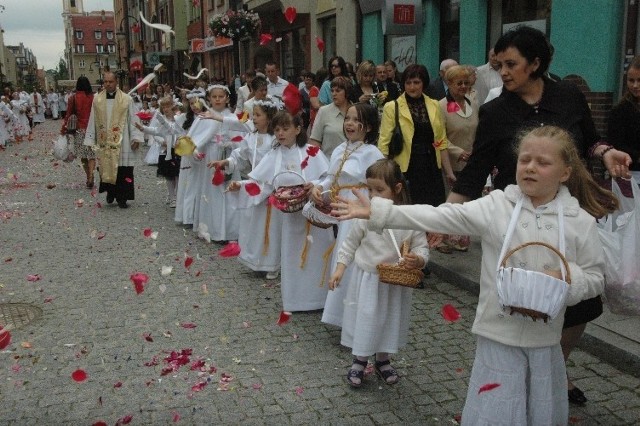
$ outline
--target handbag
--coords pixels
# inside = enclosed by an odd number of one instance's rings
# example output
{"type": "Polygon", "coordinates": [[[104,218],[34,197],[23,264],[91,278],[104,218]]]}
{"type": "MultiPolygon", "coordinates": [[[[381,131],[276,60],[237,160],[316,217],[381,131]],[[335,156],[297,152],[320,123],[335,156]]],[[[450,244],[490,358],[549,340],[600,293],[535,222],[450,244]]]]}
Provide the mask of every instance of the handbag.
{"type": "Polygon", "coordinates": [[[72,99],[72,110],[73,112],[67,117],[66,126],[66,133],[71,135],[76,133],[77,129],[77,118],[75,104],[75,95],[70,98],[71,101],[72,99]]]}
{"type": "Polygon", "coordinates": [[[398,104],[397,100],[394,100],[395,110],[395,125],[391,139],[389,145],[388,158],[392,159],[401,153],[404,145],[404,141],[403,136],[401,129],[399,125],[399,117],[398,104]]]}
{"type": "Polygon", "coordinates": [[[68,138],[64,135],[59,135],[54,144],[53,154],[56,159],[61,160],[65,162],[71,162],[75,158],[72,152],[69,147],[68,138]]]}
{"type": "Polygon", "coordinates": [[[637,181],[633,177],[630,181],[633,197],[625,197],[615,179],[612,180],[612,191],[620,201],[620,209],[598,221],[598,232],[604,249],[605,265],[605,301],[612,313],[626,315],[640,315],[640,267],[637,256],[640,251],[640,192],[637,181]]]}

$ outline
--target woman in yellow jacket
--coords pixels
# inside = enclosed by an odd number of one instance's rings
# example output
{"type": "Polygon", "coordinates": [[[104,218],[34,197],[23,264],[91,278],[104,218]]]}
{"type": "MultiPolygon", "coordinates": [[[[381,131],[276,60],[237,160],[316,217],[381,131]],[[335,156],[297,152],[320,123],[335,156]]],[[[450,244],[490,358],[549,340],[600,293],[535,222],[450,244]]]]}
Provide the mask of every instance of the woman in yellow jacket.
{"type": "MultiPolygon", "coordinates": [[[[402,76],[403,93],[397,100],[399,111],[399,124],[402,131],[404,142],[402,151],[393,158],[399,165],[407,181],[412,204],[428,204],[436,206],[445,201],[445,187],[442,172],[453,183],[455,179],[447,153],[448,141],[446,135],[445,121],[438,102],[423,94],[423,89],[429,85],[428,70],[422,65],[413,64],[407,67],[402,76]]],[[[395,102],[388,102],[383,109],[378,147],[386,157],[389,153],[389,145],[395,126],[395,102]]]]}

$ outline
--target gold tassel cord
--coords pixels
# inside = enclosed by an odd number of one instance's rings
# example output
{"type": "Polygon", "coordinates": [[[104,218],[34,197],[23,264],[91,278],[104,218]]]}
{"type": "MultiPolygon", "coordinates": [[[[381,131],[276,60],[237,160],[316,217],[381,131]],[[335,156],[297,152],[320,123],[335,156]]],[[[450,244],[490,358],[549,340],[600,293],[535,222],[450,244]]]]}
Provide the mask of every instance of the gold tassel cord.
{"type": "Polygon", "coordinates": [[[323,287],[325,282],[325,280],[330,258],[336,243],[335,239],[334,241],[328,248],[323,255],[323,272],[319,287],[323,287]]]}
{"type": "Polygon", "coordinates": [[[304,269],[306,263],[309,246],[309,238],[311,227],[311,223],[307,221],[305,227],[305,241],[301,255],[301,258],[300,269],[304,269]]]}
{"type": "Polygon", "coordinates": [[[271,211],[272,207],[271,204],[267,203],[267,213],[266,217],[264,233],[265,233],[263,241],[263,250],[262,255],[265,256],[267,255],[269,247],[269,235],[271,216],[271,211]]]}

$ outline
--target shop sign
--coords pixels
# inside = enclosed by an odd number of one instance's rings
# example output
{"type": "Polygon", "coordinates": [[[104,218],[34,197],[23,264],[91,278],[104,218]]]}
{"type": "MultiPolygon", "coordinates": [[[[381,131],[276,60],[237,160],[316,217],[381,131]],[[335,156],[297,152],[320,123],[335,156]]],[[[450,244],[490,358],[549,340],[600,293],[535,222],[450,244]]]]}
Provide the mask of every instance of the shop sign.
{"type": "Polygon", "coordinates": [[[222,37],[209,37],[202,39],[191,39],[189,46],[189,53],[202,53],[224,47],[232,46],[233,42],[230,38],[222,37]]]}
{"type": "Polygon", "coordinates": [[[382,26],[383,34],[388,35],[416,35],[421,24],[422,26],[423,16],[422,0],[385,0],[382,9],[382,26]]]}

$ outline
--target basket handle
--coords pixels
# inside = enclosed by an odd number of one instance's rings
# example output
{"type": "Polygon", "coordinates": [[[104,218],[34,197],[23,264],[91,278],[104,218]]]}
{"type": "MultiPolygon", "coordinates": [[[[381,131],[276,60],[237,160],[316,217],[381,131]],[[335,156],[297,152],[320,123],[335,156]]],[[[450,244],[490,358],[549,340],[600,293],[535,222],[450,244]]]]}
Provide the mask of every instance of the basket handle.
{"type": "Polygon", "coordinates": [[[273,187],[278,188],[276,184],[276,178],[283,174],[290,173],[294,174],[301,178],[302,180],[302,184],[306,183],[306,179],[299,173],[295,171],[291,170],[286,170],[278,173],[274,176],[271,182],[273,187]]]}
{"type": "Polygon", "coordinates": [[[571,275],[568,263],[565,257],[559,250],[552,246],[546,243],[542,242],[528,242],[520,245],[508,251],[505,255],[500,265],[503,269],[506,265],[507,259],[517,251],[529,246],[536,245],[545,247],[549,249],[558,255],[563,264],[564,268],[566,272],[566,276],[565,281],[569,284],[571,284],[571,275]]]}

